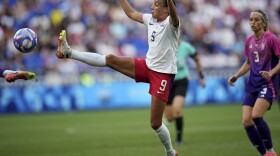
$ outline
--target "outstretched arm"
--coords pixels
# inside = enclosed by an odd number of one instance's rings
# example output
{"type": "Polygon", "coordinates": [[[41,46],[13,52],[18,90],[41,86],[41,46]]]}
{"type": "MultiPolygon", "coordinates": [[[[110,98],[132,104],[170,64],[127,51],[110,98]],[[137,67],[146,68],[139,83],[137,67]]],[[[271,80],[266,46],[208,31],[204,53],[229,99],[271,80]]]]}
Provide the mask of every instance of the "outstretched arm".
{"type": "Polygon", "coordinates": [[[128,0],[120,0],[120,3],[126,15],[131,19],[140,23],[143,23],[142,14],[143,13],[140,13],[134,10],[134,8],[132,8],[132,6],[126,1],[128,0]]]}
{"type": "Polygon", "coordinates": [[[179,25],[179,18],[177,13],[175,3],[174,5],[173,0],[168,0],[168,6],[170,17],[170,21],[173,26],[177,28],[179,25]]]}

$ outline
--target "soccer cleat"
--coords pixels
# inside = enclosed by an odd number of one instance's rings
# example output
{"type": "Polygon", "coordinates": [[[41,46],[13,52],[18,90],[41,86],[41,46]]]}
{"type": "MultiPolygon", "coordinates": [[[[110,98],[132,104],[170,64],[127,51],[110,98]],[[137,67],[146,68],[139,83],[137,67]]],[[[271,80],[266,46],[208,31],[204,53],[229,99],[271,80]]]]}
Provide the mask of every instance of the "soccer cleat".
{"type": "Polygon", "coordinates": [[[183,141],[176,141],[176,145],[178,146],[182,146],[183,145],[183,141]]]}
{"type": "Polygon", "coordinates": [[[35,73],[24,71],[15,71],[14,73],[10,73],[4,76],[5,80],[10,83],[15,81],[19,79],[28,80],[29,80],[33,79],[36,75],[35,73]]]}
{"type": "Polygon", "coordinates": [[[174,156],[178,156],[178,152],[177,151],[173,149],[173,150],[166,153],[166,156],[174,156]],[[175,154],[176,155],[174,155],[174,154],[175,154]]]}
{"type": "Polygon", "coordinates": [[[57,57],[61,59],[65,58],[69,58],[71,56],[72,52],[72,50],[68,44],[66,38],[66,31],[64,30],[62,30],[59,37],[59,41],[58,48],[56,54],[57,57]]]}

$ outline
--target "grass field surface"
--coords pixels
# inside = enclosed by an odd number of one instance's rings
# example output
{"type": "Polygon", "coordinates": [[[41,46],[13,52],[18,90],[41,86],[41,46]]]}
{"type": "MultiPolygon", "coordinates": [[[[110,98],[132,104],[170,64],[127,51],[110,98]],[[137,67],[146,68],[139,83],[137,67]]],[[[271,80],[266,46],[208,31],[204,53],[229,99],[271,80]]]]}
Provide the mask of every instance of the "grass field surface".
{"type": "MultiPolygon", "coordinates": [[[[150,127],[149,120],[149,109],[131,109],[127,110],[94,111],[84,112],[58,113],[0,115],[0,155],[3,156],[165,156],[164,149],[154,132],[150,127]]],[[[185,120],[184,145],[180,146],[174,145],[175,149],[179,151],[179,156],[259,156],[257,152],[251,145],[241,124],[241,105],[215,105],[192,107],[185,107],[184,112],[185,120]]],[[[280,111],[275,104],[272,109],[267,113],[265,118],[270,127],[273,138],[275,150],[280,154],[280,111]]],[[[174,124],[168,125],[173,143],[175,138],[175,129],[174,124]]]]}

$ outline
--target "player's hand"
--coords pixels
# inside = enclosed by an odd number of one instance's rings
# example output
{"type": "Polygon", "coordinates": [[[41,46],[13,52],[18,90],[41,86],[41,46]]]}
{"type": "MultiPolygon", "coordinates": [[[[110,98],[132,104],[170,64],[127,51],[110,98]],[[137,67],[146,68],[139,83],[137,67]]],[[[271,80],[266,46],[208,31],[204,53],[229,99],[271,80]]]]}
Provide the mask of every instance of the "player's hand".
{"type": "Polygon", "coordinates": [[[205,81],[202,77],[199,81],[200,84],[204,89],[206,85],[205,82],[205,81]]]}
{"type": "Polygon", "coordinates": [[[233,76],[229,78],[228,81],[228,85],[230,86],[234,86],[235,81],[236,83],[237,77],[238,76],[233,76]]]}
{"type": "Polygon", "coordinates": [[[270,80],[272,76],[268,71],[262,71],[258,72],[262,75],[262,77],[266,79],[266,80],[270,80]]]}

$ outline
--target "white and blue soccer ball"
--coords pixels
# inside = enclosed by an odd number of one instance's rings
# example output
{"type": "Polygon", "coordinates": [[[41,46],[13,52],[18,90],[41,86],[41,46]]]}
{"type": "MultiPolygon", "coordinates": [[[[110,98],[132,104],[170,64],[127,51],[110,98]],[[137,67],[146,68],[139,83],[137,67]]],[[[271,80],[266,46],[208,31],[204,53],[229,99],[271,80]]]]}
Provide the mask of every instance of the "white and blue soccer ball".
{"type": "Polygon", "coordinates": [[[32,29],[28,28],[22,28],[17,31],[14,36],[13,41],[14,44],[16,49],[23,53],[27,53],[32,51],[37,44],[37,36],[35,32],[32,29]]]}

